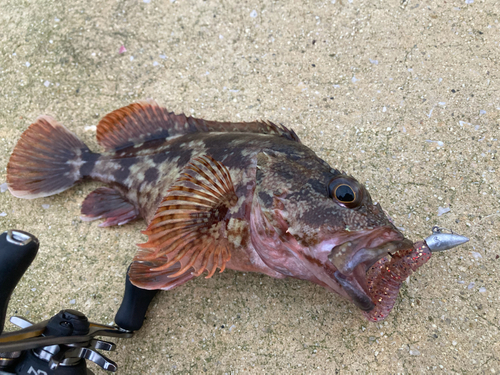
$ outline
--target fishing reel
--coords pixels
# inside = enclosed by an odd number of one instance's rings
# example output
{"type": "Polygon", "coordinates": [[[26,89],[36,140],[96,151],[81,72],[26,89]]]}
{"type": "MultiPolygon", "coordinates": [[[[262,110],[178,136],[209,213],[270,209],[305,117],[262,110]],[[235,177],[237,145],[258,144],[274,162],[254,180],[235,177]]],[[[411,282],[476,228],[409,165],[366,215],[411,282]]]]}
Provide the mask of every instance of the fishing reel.
{"type": "MultiPolygon", "coordinates": [[[[0,335],[0,375],[90,375],[94,373],[87,367],[86,360],[92,361],[105,370],[113,372],[117,371],[117,364],[98,351],[113,351],[117,347],[114,343],[98,339],[97,336],[128,338],[133,337],[133,332],[141,328],[148,307],[156,292],[140,289],[132,285],[127,275],[124,297],[115,319],[116,326],[106,325],[90,322],[84,314],[75,310],[63,310],[48,320],[35,324],[21,317],[13,316],[9,321],[22,329],[0,335]]],[[[12,293],[21,278],[36,256],[39,246],[39,240],[29,233],[17,230],[10,230],[0,235],[0,333],[3,333],[7,307],[12,293]]]]}

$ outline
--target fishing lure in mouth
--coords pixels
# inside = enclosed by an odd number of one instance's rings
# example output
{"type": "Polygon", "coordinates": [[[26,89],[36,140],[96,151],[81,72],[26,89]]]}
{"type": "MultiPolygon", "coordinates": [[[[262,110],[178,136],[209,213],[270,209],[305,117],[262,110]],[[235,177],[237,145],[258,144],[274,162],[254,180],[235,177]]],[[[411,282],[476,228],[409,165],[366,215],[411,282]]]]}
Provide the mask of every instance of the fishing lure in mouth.
{"type": "Polygon", "coordinates": [[[29,199],[53,195],[70,188],[84,178],[97,180],[106,185],[90,193],[82,203],[82,220],[104,219],[100,226],[122,225],[139,217],[145,220],[148,240],[140,245],[129,271],[130,282],[140,288],[169,290],[203,274],[209,277],[228,268],[246,272],[259,272],[275,278],[291,277],[310,281],[348,298],[358,306],[370,320],[383,319],[391,310],[403,280],[429,259],[433,246],[437,252],[458,239],[439,234],[422,245],[414,244],[395,227],[378,204],[373,202],[366,188],[354,178],[332,167],[301,142],[293,130],[268,122],[217,122],[173,114],[152,101],[135,103],[107,114],[97,125],[97,141],[104,149],[103,153],[92,152],[78,137],[50,116],[41,116],[22,134],[7,165],[8,188],[14,196],[29,199]]]}
{"type": "Polygon", "coordinates": [[[465,243],[469,241],[468,238],[451,232],[447,233],[440,228],[436,226],[432,228],[433,234],[425,239],[414,244],[412,248],[400,251],[391,256],[391,259],[383,258],[380,260],[367,271],[367,282],[370,296],[374,304],[373,308],[368,311],[364,311],[363,315],[368,319],[375,322],[385,319],[393,307],[401,285],[411,274],[428,261],[433,253],[448,250],[465,243]]]}

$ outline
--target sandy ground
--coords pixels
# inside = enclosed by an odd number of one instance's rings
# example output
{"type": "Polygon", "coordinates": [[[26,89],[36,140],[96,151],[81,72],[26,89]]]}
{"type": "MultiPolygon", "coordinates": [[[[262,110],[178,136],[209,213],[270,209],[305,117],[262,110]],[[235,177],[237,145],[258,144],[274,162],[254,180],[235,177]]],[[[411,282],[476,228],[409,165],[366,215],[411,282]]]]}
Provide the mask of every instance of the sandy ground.
{"type": "MultiPolygon", "coordinates": [[[[500,181],[498,160],[500,111],[499,73],[500,51],[500,5],[495,1],[466,0],[441,2],[406,0],[384,2],[349,0],[289,2],[140,0],[99,2],[80,0],[70,2],[0,0],[0,182],[4,182],[7,160],[19,136],[39,114],[51,114],[76,133],[96,152],[95,125],[104,114],[140,99],[153,98],[171,110],[214,120],[269,119],[292,127],[306,144],[332,165],[357,177],[413,241],[425,238],[436,224],[472,238],[469,244],[436,256],[404,285],[395,308],[385,323],[367,323],[353,305],[313,284],[296,280],[275,280],[262,275],[227,271],[208,280],[201,277],[174,291],[161,293],[152,303],[145,326],[132,339],[117,341],[118,349],[109,356],[119,364],[119,374],[162,373],[423,373],[500,373],[500,247],[500,181]]],[[[111,323],[121,301],[125,272],[142,237],[143,221],[105,230],[78,218],[83,197],[100,184],[86,183],[53,197],[31,201],[16,199],[7,192],[0,194],[0,222],[3,229],[17,228],[33,232],[41,241],[40,253],[12,296],[8,315],[17,313],[33,321],[44,320],[64,307],[82,310],[92,321],[111,323]]]]}

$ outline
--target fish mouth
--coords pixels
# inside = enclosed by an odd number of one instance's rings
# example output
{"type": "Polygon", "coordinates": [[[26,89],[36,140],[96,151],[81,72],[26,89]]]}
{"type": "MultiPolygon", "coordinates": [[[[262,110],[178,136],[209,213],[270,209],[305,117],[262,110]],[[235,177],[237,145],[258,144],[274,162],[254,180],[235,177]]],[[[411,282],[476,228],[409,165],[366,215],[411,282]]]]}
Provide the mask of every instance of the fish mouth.
{"type": "MultiPolygon", "coordinates": [[[[369,312],[373,310],[378,302],[376,299],[376,295],[371,286],[374,277],[372,270],[387,263],[389,256],[394,256],[413,248],[413,243],[407,239],[394,227],[384,227],[367,233],[358,233],[356,238],[342,243],[332,248],[326,265],[347,296],[364,312],[367,317],[371,320],[369,312]]],[[[390,296],[390,299],[395,299],[399,290],[398,288],[395,296],[390,296]]]]}

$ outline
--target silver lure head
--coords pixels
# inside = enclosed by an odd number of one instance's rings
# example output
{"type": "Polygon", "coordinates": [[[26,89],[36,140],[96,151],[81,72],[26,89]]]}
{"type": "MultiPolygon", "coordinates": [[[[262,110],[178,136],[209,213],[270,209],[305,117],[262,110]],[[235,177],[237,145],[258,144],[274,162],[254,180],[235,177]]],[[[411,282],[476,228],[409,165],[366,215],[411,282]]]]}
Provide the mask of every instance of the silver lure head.
{"type": "Polygon", "coordinates": [[[424,240],[427,245],[432,252],[438,252],[450,249],[465,243],[469,241],[469,238],[456,234],[449,230],[436,226],[432,228],[433,234],[424,240]],[[448,230],[449,232],[443,232],[443,230],[448,230]]]}

